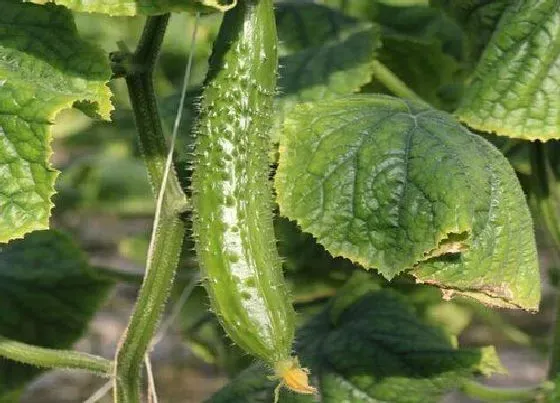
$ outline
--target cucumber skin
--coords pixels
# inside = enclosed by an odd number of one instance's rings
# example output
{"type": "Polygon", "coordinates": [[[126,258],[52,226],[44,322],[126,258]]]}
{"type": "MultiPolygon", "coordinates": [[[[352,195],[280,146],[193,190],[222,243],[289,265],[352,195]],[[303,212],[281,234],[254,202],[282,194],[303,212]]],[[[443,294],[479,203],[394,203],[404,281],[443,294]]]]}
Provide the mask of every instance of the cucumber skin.
{"type": "Polygon", "coordinates": [[[193,224],[196,254],[203,272],[212,307],[230,338],[244,350],[272,364],[290,358],[294,335],[294,312],[283,276],[281,263],[274,238],[272,189],[268,179],[270,169],[268,164],[269,132],[272,126],[273,101],[276,89],[277,67],[277,39],[272,0],[244,0],[225,14],[214,48],[201,104],[201,111],[195,148],[192,182],[193,224]]]}

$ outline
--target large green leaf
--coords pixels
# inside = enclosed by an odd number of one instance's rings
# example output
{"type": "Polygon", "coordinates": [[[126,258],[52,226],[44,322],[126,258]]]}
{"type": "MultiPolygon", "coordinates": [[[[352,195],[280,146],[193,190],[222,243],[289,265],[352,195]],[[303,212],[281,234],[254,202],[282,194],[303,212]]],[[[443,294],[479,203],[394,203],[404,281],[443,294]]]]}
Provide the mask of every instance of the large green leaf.
{"type": "MultiPolygon", "coordinates": [[[[94,272],[90,269],[84,256],[70,237],[56,231],[38,231],[28,235],[22,240],[13,241],[0,248],[0,335],[27,343],[54,348],[67,348],[83,334],[89,321],[105,297],[111,285],[109,281],[96,277],[94,272]]],[[[6,394],[12,393],[37,374],[40,370],[31,366],[17,363],[0,358],[0,402],[6,394]]]]}
{"type": "Polygon", "coordinates": [[[280,157],[276,180],[277,199],[281,214],[298,222],[304,231],[309,232],[333,255],[346,257],[368,268],[373,267],[389,279],[408,268],[417,279],[452,291],[468,295],[494,305],[537,310],[540,294],[538,265],[531,217],[522,191],[512,168],[498,150],[485,140],[470,133],[447,114],[430,108],[426,105],[384,96],[365,95],[301,105],[286,118],[280,144],[280,157]]]}
{"type": "MultiPolygon", "coordinates": [[[[201,11],[218,10],[223,12],[233,7],[237,4],[237,0],[96,0],[92,1],[86,0],[53,0],[54,3],[65,6],[77,12],[102,13],[114,16],[133,16],[139,14],[146,14],[151,15],[172,12],[191,11],[196,10],[201,11]]],[[[45,4],[50,0],[25,0],[40,4],[45,4]]]]}
{"type": "Polygon", "coordinates": [[[278,85],[280,90],[279,107],[279,120],[282,111],[286,111],[293,107],[297,102],[333,98],[351,94],[370,81],[373,69],[372,65],[376,52],[380,45],[378,27],[368,22],[361,22],[330,8],[315,4],[279,3],[275,11],[280,42],[280,75],[278,85]]]}
{"type": "Polygon", "coordinates": [[[52,151],[50,144],[51,138],[49,126],[57,112],[79,100],[78,106],[88,114],[108,118],[111,109],[110,92],[106,84],[110,76],[110,68],[105,56],[100,50],[79,38],[70,12],[61,7],[51,5],[41,6],[16,2],[9,0],[0,0],[0,239],[0,243],[19,237],[30,231],[48,228],[52,194],[56,173],[48,161],[52,151]]]}
{"type": "MultiPolygon", "coordinates": [[[[414,311],[400,298],[388,291],[380,291],[363,295],[337,315],[331,315],[337,304],[337,300],[303,327],[298,333],[296,351],[305,366],[311,369],[312,381],[319,389],[322,403],[352,403],[375,402],[410,403],[422,401],[434,402],[445,392],[456,387],[476,372],[490,373],[502,369],[493,349],[457,349],[447,335],[419,320],[414,311]]],[[[267,379],[268,371],[258,365],[254,365],[210,399],[209,403],[252,403],[273,401],[274,382],[267,379]]],[[[314,402],[314,397],[300,396],[283,391],[280,402],[314,402]]]]}
{"type": "Polygon", "coordinates": [[[412,89],[426,101],[439,108],[450,110],[455,109],[461,92],[462,76],[462,70],[459,62],[462,56],[462,33],[459,27],[438,9],[427,7],[397,7],[379,6],[379,12],[376,20],[382,27],[382,38],[383,46],[379,52],[379,60],[383,63],[412,89]]]}
{"type": "MultiPolygon", "coordinates": [[[[418,4],[413,6],[413,2],[387,2],[352,0],[328,0],[326,4],[360,20],[373,22],[381,26],[381,47],[377,52],[377,58],[408,86],[425,100],[438,107],[453,111],[457,105],[456,99],[460,96],[459,73],[461,67],[458,61],[463,57],[462,31],[459,26],[440,9],[418,4]]],[[[373,81],[362,90],[369,92],[385,92],[389,91],[375,76],[373,81]]]]}
{"type": "Polygon", "coordinates": [[[528,0],[514,2],[504,13],[492,37],[477,66],[457,114],[465,123],[474,128],[516,138],[544,141],[555,138],[560,138],[560,44],[560,3],[556,0],[528,0]]]}
{"type": "Polygon", "coordinates": [[[513,0],[431,0],[431,3],[442,8],[462,26],[466,34],[466,57],[471,62],[476,62],[487,45],[490,38],[500,18],[507,6],[511,4],[513,0]]]}

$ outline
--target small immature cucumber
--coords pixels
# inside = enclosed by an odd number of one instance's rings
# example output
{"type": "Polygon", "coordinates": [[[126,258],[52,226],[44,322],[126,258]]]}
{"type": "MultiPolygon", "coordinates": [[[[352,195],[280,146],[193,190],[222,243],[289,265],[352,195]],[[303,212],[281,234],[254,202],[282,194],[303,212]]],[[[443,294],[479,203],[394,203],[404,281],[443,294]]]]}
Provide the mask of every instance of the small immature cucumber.
{"type": "Polygon", "coordinates": [[[307,385],[307,374],[291,355],[294,333],[294,313],[284,280],[274,237],[272,191],[269,179],[268,151],[277,73],[277,39],[272,0],[239,0],[237,6],[225,14],[210,62],[210,67],[202,99],[195,150],[192,183],[193,227],[197,257],[206,278],[205,284],[210,296],[212,306],[227,333],[240,347],[270,364],[283,385],[302,393],[313,393],[314,389],[307,385]]]}

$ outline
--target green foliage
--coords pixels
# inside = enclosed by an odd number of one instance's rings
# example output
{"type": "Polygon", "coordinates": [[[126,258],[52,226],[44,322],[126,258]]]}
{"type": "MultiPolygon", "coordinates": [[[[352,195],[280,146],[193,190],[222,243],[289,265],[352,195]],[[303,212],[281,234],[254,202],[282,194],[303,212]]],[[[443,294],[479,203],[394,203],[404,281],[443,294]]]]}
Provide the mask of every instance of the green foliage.
{"type": "MultiPolygon", "coordinates": [[[[298,332],[296,350],[303,363],[311,369],[315,383],[320,386],[321,402],[346,402],[383,401],[399,403],[425,401],[434,401],[446,391],[458,386],[475,373],[490,373],[502,370],[493,349],[457,349],[446,335],[439,330],[419,320],[414,312],[403,299],[388,290],[363,294],[333,318],[332,312],[340,301],[347,299],[345,293],[341,293],[328,307],[308,322],[298,332]]],[[[274,382],[268,379],[266,369],[258,365],[254,365],[210,399],[210,403],[267,402],[272,401],[274,382]]],[[[313,402],[314,398],[297,396],[289,392],[282,392],[281,402],[313,402]]]]}
{"type": "Polygon", "coordinates": [[[75,105],[88,114],[108,118],[111,110],[110,93],[106,83],[111,75],[106,57],[99,49],[79,39],[70,12],[61,7],[49,5],[41,6],[1,0],[0,27],[0,181],[2,185],[0,192],[0,242],[22,237],[25,233],[38,229],[48,228],[49,216],[52,205],[50,199],[54,191],[53,187],[56,173],[48,161],[52,153],[51,146],[50,124],[55,115],[62,109],[75,105]]]}
{"type": "MultiPolygon", "coordinates": [[[[38,231],[28,235],[22,240],[13,241],[0,248],[0,335],[28,343],[53,348],[67,348],[83,334],[89,321],[107,295],[112,282],[96,275],[90,267],[80,249],[68,236],[54,230],[38,231]]],[[[7,395],[19,389],[40,371],[32,366],[16,363],[0,358],[0,402],[7,395]]]]}
{"type": "Polygon", "coordinates": [[[383,45],[379,53],[379,60],[388,67],[412,89],[426,101],[439,108],[450,111],[455,108],[462,91],[462,82],[463,68],[462,64],[463,40],[461,30],[439,10],[427,7],[394,7],[380,6],[378,14],[374,20],[382,26],[382,34],[381,38],[383,45]]]}
{"type": "Polygon", "coordinates": [[[554,385],[545,395],[546,396],[544,402],[549,403],[554,403],[560,400],[560,377],[558,377],[552,380],[552,381],[554,385]]]}
{"type": "Polygon", "coordinates": [[[544,141],[555,138],[560,138],[560,100],[558,96],[560,88],[560,4],[554,0],[516,1],[504,11],[494,33],[473,74],[472,80],[457,112],[459,118],[473,128],[515,138],[534,140],[539,139],[544,141]]]}
{"type": "Polygon", "coordinates": [[[118,156],[108,150],[102,155],[93,155],[89,158],[84,158],[76,161],[65,171],[57,185],[62,193],[56,198],[61,201],[57,205],[59,209],[64,208],[123,214],[144,214],[153,212],[154,205],[146,175],[145,168],[141,161],[128,157],[118,156]]]}
{"type": "Polygon", "coordinates": [[[379,2],[375,0],[371,1],[349,0],[325,0],[321,3],[334,9],[340,10],[343,13],[347,15],[359,19],[373,20],[376,17],[378,12],[379,2]]]}
{"type": "Polygon", "coordinates": [[[275,231],[278,242],[279,253],[283,261],[283,269],[288,282],[293,300],[298,303],[303,303],[326,297],[332,296],[337,288],[341,286],[355,270],[355,266],[347,259],[339,257],[334,258],[308,233],[302,232],[295,223],[281,217],[275,217],[275,231]]]}
{"type": "Polygon", "coordinates": [[[497,25],[504,10],[517,0],[494,0],[490,1],[484,0],[431,0],[431,3],[442,8],[460,24],[466,33],[466,58],[472,63],[476,62],[485,48],[497,25]]]}
{"type": "Polygon", "coordinates": [[[420,104],[379,96],[357,96],[339,100],[302,105],[286,118],[280,145],[280,159],[275,181],[281,214],[297,221],[304,231],[312,233],[333,255],[346,257],[367,268],[374,267],[389,280],[407,268],[419,279],[497,305],[536,310],[540,299],[538,266],[531,219],[523,194],[510,166],[493,146],[464,129],[448,115],[420,104]]]}
{"type": "MultiPolygon", "coordinates": [[[[0,1],[0,243],[48,225],[56,170],[49,164],[53,134],[56,168],[64,172],[58,181],[54,222],[59,226],[73,223],[81,212],[127,220],[152,216],[156,204],[151,193],[159,193],[169,143],[164,134],[171,132],[180,97],[179,88],[191,41],[185,33],[202,12],[193,56],[194,64],[167,190],[152,248],[146,228],[127,235],[114,250],[148,268],[132,316],[113,361],[64,350],[81,335],[112,283],[92,271],[72,240],[56,231],[36,232],[0,248],[0,356],[0,401],[16,402],[24,384],[40,370],[11,360],[49,367],[87,369],[80,358],[103,368],[97,374],[115,373],[115,399],[120,403],[139,403],[142,379],[138,376],[171,286],[179,253],[183,254],[172,295],[198,275],[199,263],[225,261],[217,278],[203,271],[202,280],[218,279],[223,302],[212,306],[206,291],[197,286],[182,309],[181,328],[192,353],[235,378],[209,402],[272,402],[277,381],[267,378],[274,372],[242,350],[254,351],[267,361],[276,354],[298,354],[319,396],[303,396],[283,390],[280,402],[433,402],[454,387],[479,401],[558,400],[551,381],[515,391],[491,388],[472,380],[474,375],[503,371],[492,348],[457,348],[457,338],[470,326],[485,328],[488,338],[530,346],[544,338],[528,327],[521,329],[487,305],[536,311],[539,301],[539,277],[531,217],[515,174],[519,177],[537,226],[539,247],[553,247],[544,256],[552,276],[558,277],[560,142],[530,143],[521,139],[549,140],[558,136],[559,41],[560,7],[553,0],[362,0],[278,1],[274,8],[279,38],[279,87],[275,87],[274,21],[269,7],[264,30],[247,29],[245,38],[238,37],[239,20],[216,13],[237,5],[230,16],[257,5],[253,0],[64,0],[0,1]],[[194,255],[191,220],[199,214],[206,218],[205,240],[194,255]],[[107,119],[114,103],[113,122],[95,122],[74,112],[57,116],[58,129],[49,129],[59,111],[73,105],[92,117],[107,119]],[[255,257],[269,280],[241,284],[255,257]],[[516,138],[469,132],[449,114],[460,106],[455,115],[474,128],[516,138]],[[275,182],[279,212],[273,211],[267,179],[275,182]],[[115,75],[127,81],[113,80],[109,92],[109,55],[99,49],[114,50],[110,58],[115,75]],[[216,41],[206,81],[207,61],[221,20],[224,34],[216,41]],[[234,346],[220,324],[228,322],[235,328],[234,346]],[[169,10],[192,12],[174,16],[164,42],[169,10]],[[146,14],[148,19],[136,52],[131,54],[146,14]],[[281,262],[289,295],[279,288],[281,262]],[[295,347],[291,345],[292,318],[298,328],[295,347]],[[207,148],[193,155],[195,141],[207,148]],[[268,350],[254,347],[263,339],[268,350]],[[370,93],[394,94],[403,100],[370,93]]],[[[100,268],[99,272],[138,286],[142,279],[139,274],[100,268]]],[[[556,379],[559,366],[560,325],[556,330],[549,379],[556,379]]]]}
{"type": "Polygon", "coordinates": [[[380,46],[378,27],[372,23],[359,21],[324,6],[312,4],[280,3],[276,10],[276,16],[280,45],[280,75],[278,84],[280,92],[276,119],[281,123],[284,113],[290,110],[297,102],[336,98],[356,92],[371,79],[373,69],[372,64],[377,50],[380,46]]]}
{"type": "MultiPolygon", "coordinates": [[[[369,23],[374,23],[376,27],[380,27],[379,36],[381,46],[377,50],[375,56],[397,76],[425,100],[436,106],[445,110],[454,110],[462,89],[462,76],[464,72],[463,59],[463,35],[460,28],[439,9],[426,7],[426,2],[409,2],[405,5],[400,2],[392,2],[349,0],[332,0],[325,3],[347,15],[369,23]]],[[[386,92],[391,90],[375,73],[373,79],[369,84],[362,88],[362,92],[386,92]]],[[[292,35],[297,35],[297,31],[293,31],[292,35]]]]}

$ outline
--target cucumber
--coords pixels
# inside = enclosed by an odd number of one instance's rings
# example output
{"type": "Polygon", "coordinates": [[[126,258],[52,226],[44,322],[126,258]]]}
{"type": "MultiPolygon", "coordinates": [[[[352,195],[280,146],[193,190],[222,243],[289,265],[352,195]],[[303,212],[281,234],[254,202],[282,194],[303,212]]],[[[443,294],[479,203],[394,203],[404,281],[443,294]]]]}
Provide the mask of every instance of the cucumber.
{"type": "Polygon", "coordinates": [[[274,370],[281,384],[304,393],[311,393],[315,390],[307,385],[307,373],[291,354],[294,335],[294,312],[283,276],[273,228],[273,204],[268,161],[269,137],[273,116],[273,100],[276,89],[277,67],[277,39],[272,0],[243,0],[225,14],[213,51],[201,103],[193,163],[192,189],[193,225],[196,252],[213,308],[228,336],[244,350],[268,363],[274,370]]]}

